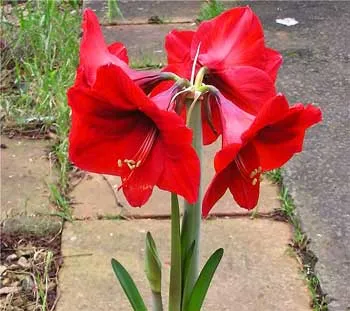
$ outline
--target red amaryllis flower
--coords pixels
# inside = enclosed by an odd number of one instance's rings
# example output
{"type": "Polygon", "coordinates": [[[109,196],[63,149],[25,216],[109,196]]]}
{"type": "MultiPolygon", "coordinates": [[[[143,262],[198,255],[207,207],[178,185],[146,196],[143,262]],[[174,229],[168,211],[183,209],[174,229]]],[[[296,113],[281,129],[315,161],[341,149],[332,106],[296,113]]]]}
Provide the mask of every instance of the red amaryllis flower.
{"type": "Polygon", "coordinates": [[[162,189],[182,195],[187,201],[194,203],[198,197],[199,177],[199,160],[191,145],[192,139],[192,132],[184,124],[183,120],[175,112],[162,110],[158,107],[164,107],[170,101],[171,92],[167,92],[167,97],[162,93],[152,98],[147,97],[144,93],[125,73],[122,69],[111,64],[100,67],[97,71],[94,83],[90,86],[77,83],[68,92],[68,98],[72,111],[72,122],[69,140],[69,157],[74,164],[87,171],[121,176],[122,182],[121,187],[129,203],[133,206],[141,206],[148,200],[155,185],[162,189]]]}
{"type": "Polygon", "coordinates": [[[306,129],[313,125],[321,120],[321,110],[311,105],[304,106],[301,104],[297,104],[289,108],[286,98],[282,95],[277,95],[264,106],[249,127],[243,134],[240,142],[234,132],[234,125],[228,124],[223,130],[223,149],[216,154],[215,159],[215,166],[216,174],[205,195],[203,202],[203,215],[207,215],[213,206],[222,197],[228,188],[237,202],[242,208],[251,209],[255,207],[257,203],[259,195],[260,176],[262,172],[280,167],[286,162],[296,153],[302,151],[303,142],[306,129]]]}
{"type": "Polygon", "coordinates": [[[123,69],[124,72],[128,74],[130,78],[142,88],[148,90],[150,85],[153,86],[154,83],[160,79],[159,73],[148,71],[139,71],[131,69],[128,65],[128,57],[126,48],[122,43],[116,42],[108,46],[106,44],[97,18],[94,12],[90,9],[85,9],[83,16],[83,24],[82,22],[83,35],[80,47],[80,62],[79,66],[84,69],[85,79],[88,85],[92,86],[95,81],[98,68],[107,64],[113,64],[118,66],[123,69]]]}
{"type": "Polygon", "coordinates": [[[197,54],[196,71],[201,67],[207,67],[208,71],[204,79],[204,83],[213,85],[219,89],[225,97],[249,113],[256,114],[262,105],[268,100],[275,95],[274,81],[282,61],[281,54],[265,46],[262,26],[258,18],[249,7],[241,7],[232,9],[211,20],[202,22],[196,31],[172,31],[167,35],[165,44],[168,56],[169,67],[163,70],[174,71],[183,77],[190,78],[192,66],[197,54]]]}

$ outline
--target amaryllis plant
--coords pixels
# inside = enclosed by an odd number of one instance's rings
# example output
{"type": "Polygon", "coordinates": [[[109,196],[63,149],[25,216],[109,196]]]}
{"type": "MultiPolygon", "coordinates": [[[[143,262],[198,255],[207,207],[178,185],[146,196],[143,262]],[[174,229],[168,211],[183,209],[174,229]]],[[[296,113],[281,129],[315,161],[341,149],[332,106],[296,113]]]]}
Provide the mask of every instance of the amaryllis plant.
{"type": "MultiPolygon", "coordinates": [[[[212,255],[199,274],[200,226],[202,216],[206,217],[228,188],[239,207],[252,210],[258,202],[261,177],[264,172],[280,167],[296,153],[301,152],[306,129],[321,120],[321,111],[313,105],[296,104],[290,107],[285,96],[276,91],[274,82],[283,59],[278,52],[266,46],[262,26],[258,18],[248,6],[232,9],[209,21],[202,22],[196,31],[172,31],[164,38],[169,63],[160,71],[138,71],[129,67],[127,51],[124,45],[118,42],[106,46],[97,18],[91,9],[85,10],[83,18],[83,35],[80,48],[80,61],[74,85],[68,90],[68,101],[73,113],[69,141],[69,157],[74,165],[91,172],[121,176],[120,189],[132,207],[142,207],[149,199],[155,186],[171,193],[171,261],[169,300],[169,311],[193,311],[200,310],[212,278],[223,254],[223,250],[219,249],[212,255]],[[207,190],[202,192],[201,166],[202,146],[215,142],[220,136],[222,144],[212,161],[216,172],[207,190]],[[178,195],[184,198],[182,225],[180,226],[178,195]]],[[[145,270],[150,286],[154,311],[163,310],[161,283],[162,278],[161,263],[152,235],[147,232],[145,254],[145,270]]],[[[130,275],[117,260],[112,259],[112,266],[134,310],[141,311],[148,310],[130,275]]]]}

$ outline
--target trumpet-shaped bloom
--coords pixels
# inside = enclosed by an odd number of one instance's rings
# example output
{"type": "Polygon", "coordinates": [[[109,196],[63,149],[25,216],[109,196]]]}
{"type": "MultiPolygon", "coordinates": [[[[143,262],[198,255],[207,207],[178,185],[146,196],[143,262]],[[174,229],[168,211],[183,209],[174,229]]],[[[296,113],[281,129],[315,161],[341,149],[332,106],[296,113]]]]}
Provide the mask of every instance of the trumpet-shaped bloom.
{"type": "Polygon", "coordinates": [[[192,139],[192,132],[184,124],[183,120],[175,112],[162,109],[170,101],[171,92],[162,93],[150,98],[138,87],[120,67],[110,64],[98,68],[93,83],[89,85],[77,81],[68,93],[69,104],[72,110],[72,122],[69,140],[69,158],[77,166],[85,170],[93,172],[121,176],[122,182],[121,187],[129,203],[133,206],[141,206],[148,200],[155,185],[162,189],[181,195],[192,204],[197,200],[199,184],[199,160],[191,145],[192,139]]]}
{"type": "Polygon", "coordinates": [[[248,126],[249,120],[243,124],[246,129],[239,140],[235,131],[235,126],[230,123],[223,122],[223,148],[215,155],[215,168],[216,174],[213,180],[209,186],[203,201],[203,215],[207,215],[213,206],[222,197],[228,188],[237,202],[242,208],[251,209],[255,207],[257,203],[259,195],[259,189],[261,174],[265,171],[274,169],[280,167],[291,158],[294,154],[302,151],[304,136],[307,129],[321,120],[321,110],[311,105],[304,106],[299,104],[289,107],[286,98],[282,95],[278,95],[265,104],[254,120],[248,126]]]}
{"type": "Polygon", "coordinates": [[[93,85],[96,79],[97,71],[102,65],[113,64],[119,66],[134,82],[142,88],[148,90],[150,85],[152,86],[159,78],[159,73],[148,71],[139,71],[131,69],[128,65],[128,57],[126,48],[122,43],[116,42],[108,46],[106,44],[97,18],[94,12],[90,9],[86,9],[84,12],[82,25],[83,33],[80,48],[80,62],[79,66],[84,69],[85,81],[91,86],[93,85]]]}
{"type": "Polygon", "coordinates": [[[233,8],[211,20],[202,22],[196,31],[180,31],[174,30],[167,35],[165,45],[167,50],[169,67],[165,69],[175,71],[184,77],[190,79],[192,66],[197,54],[196,71],[201,67],[206,67],[208,72],[204,79],[204,83],[216,86],[225,97],[242,109],[252,114],[256,114],[264,103],[275,95],[274,81],[282,61],[281,54],[265,46],[262,26],[258,18],[249,7],[233,8]]]}

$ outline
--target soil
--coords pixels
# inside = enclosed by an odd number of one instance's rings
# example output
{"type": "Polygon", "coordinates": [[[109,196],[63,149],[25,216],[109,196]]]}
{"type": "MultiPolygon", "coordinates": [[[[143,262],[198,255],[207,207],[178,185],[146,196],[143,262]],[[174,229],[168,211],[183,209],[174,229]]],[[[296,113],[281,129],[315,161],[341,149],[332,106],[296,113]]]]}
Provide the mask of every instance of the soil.
{"type": "Polygon", "coordinates": [[[20,311],[54,310],[58,297],[57,293],[58,273],[60,267],[62,263],[61,248],[61,232],[55,235],[50,235],[43,237],[17,234],[13,235],[2,233],[0,241],[1,245],[0,266],[1,270],[0,287],[0,310],[20,311]],[[43,308],[44,304],[47,307],[43,308]]]}

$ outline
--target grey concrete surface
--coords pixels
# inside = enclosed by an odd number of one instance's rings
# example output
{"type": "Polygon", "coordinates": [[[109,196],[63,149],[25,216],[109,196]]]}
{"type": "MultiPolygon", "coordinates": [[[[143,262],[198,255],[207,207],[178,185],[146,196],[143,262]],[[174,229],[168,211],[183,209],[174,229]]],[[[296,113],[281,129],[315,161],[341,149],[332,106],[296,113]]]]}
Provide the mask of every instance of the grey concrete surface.
{"type": "Polygon", "coordinates": [[[199,0],[193,1],[171,1],[167,0],[149,1],[125,1],[127,0],[118,1],[118,5],[121,14],[117,14],[109,19],[108,0],[84,0],[84,8],[91,8],[97,13],[102,23],[107,24],[113,23],[124,24],[147,23],[153,20],[161,23],[166,22],[193,22],[198,14],[200,7],[203,2],[199,0]]]}
{"type": "Polygon", "coordinates": [[[34,216],[40,214],[47,214],[51,213],[55,210],[49,200],[49,191],[48,184],[53,183],[57,177],[57,173],[52,162],[48,161],[50,142],[45,140],[14,139],[10,139],[5,136],[1,136],[1,144],[2,142],[1,155],[1,220],[15,216],[34,216]]]}
{"type": "Polygon", "coordinates": [[[103,30],[107,43],[112,43],[116,41],[122,42],[128,48],[129,61],[131,65],[142,66],[140,67],[147,66],[147,64],[155,65],[165,65],[166,58],[166,54],[164,46],[164,39],[167,33],[168,33],[173,29],[195,29],[195,25],[187,23],[182,23],[180,24],[174,24],[152,25],[149,24],[133,25],[104,26],[103,30]]]}
{"type": "MultiPolygon", "coordinates": [[[[288,251],[288,243],[291,237],[291,227],[285,223],[268,220],[243,218],[239,219],[221,219],[203,222],[202,239],[202,264],[218,247],[225,248],[225,254],[214,277],[212,285],[209,289],[203,311],[310,311],[310,298],[297,261],[288,251]]],[[[150,306],[150,291],[143,270],[145,232],[150,230],[157,244],[163,265],[163,294],[165,299],[168,295],[169,267],[170,256],[169,245],[170,224],[168,220],[148,220],[116,221],[99,220],[95,221],[79,221],[72,223],[66,222],[62,238],[62,253],[64,257],[64,265],[60,272],[59,279],[60,298],[56,311],[108,311],[127,311],[132,310],[111,268],[110,261],[112,257],[117,259],[126,267],[138,286],[146,304],[150,306]]]]}

